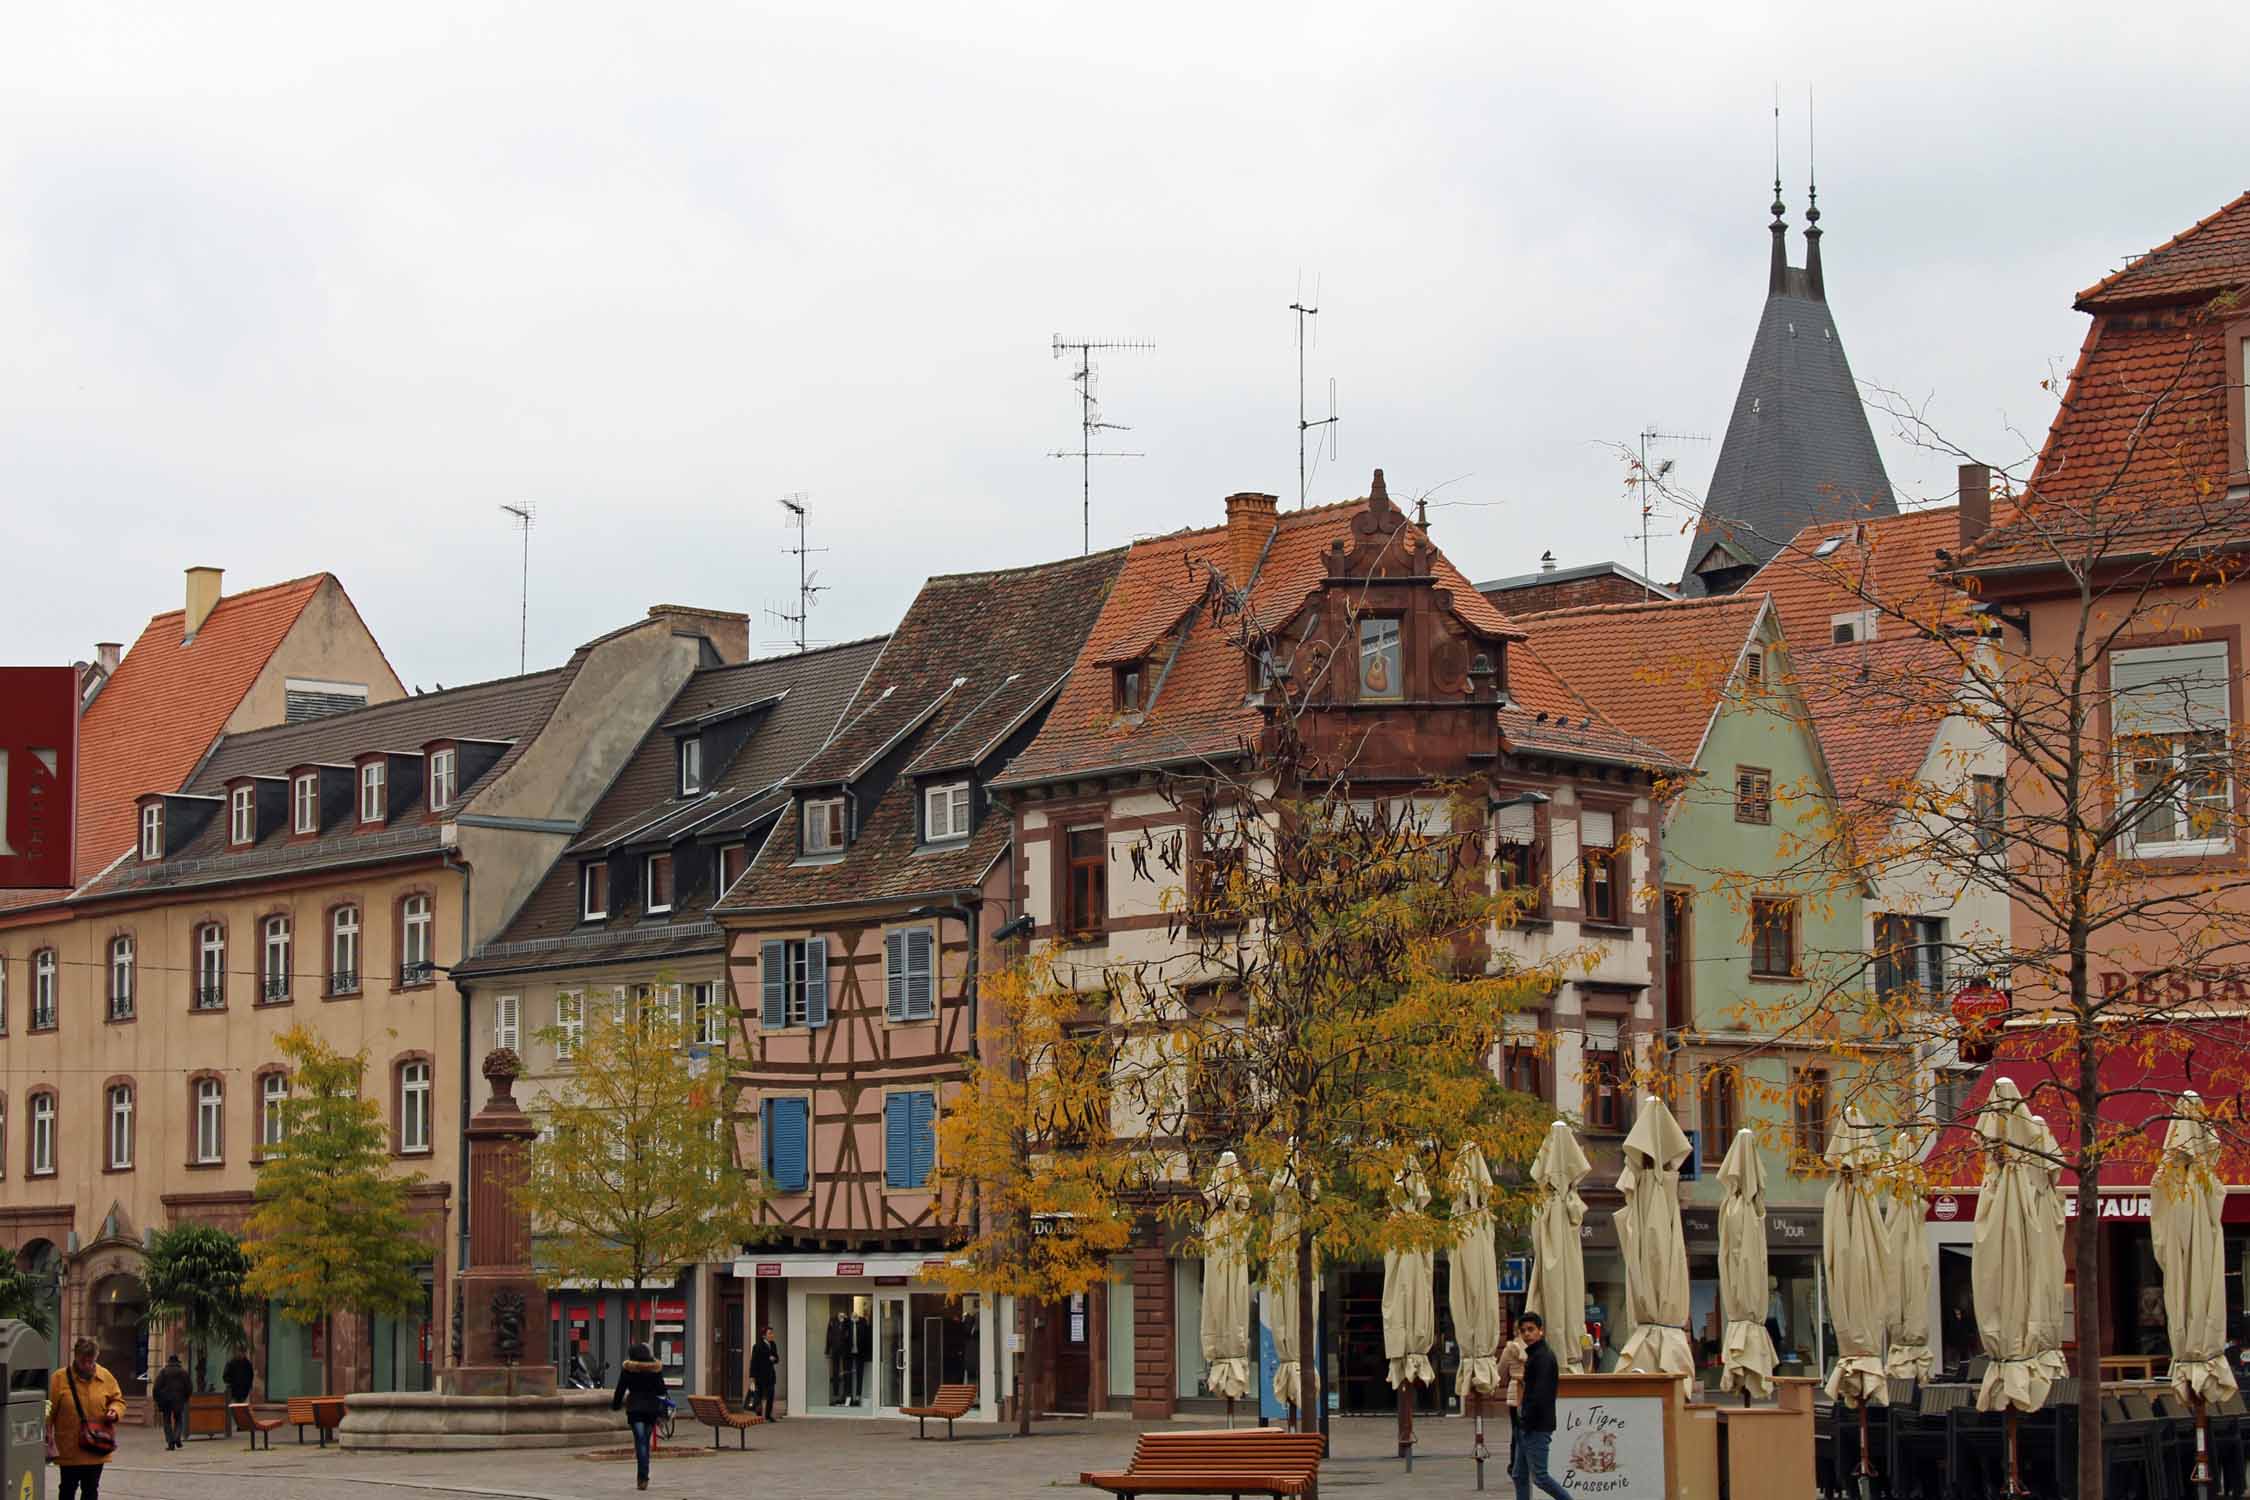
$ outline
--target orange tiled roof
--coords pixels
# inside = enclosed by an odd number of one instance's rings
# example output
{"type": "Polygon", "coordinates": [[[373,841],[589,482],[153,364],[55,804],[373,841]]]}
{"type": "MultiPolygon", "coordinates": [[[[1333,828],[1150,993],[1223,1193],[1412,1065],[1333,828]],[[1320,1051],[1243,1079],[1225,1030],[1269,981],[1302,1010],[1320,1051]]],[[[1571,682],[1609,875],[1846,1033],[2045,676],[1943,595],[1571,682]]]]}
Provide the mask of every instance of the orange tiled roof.
{"type": "Polygon", "coordinates": [[[1877,640],[1796,648],[1791,653],[1792,668],[1840,796],[1864,795],[1885,806],[1899,805],[1905,783],[1917,775],[1946,716],[1955,709],[1964,669],[1960,655],[1946,641],[1919,637],[1877,640]]]}
{"type": "Polygon", "coordinates": [[[82,881],[100,872],[134,844],[137,796],[151,791],[176,792],[195,769],[311,599],[332,575],[321,573],[220,598],[192,641],[183,643],[184,609],[154,615],[85,714],[81,726],[76,875],[82,881]]]}
{"type": "Polygon", "coordinates": [[[2152,300],[2171,301],[2192,294],[2213,294],[2242,285],[2250,268],[2250,193],[2246,193],[2079,293],[2075,303],[2082,311],[2152,300]]]}
{"type": "Polygon", "coordinates": [[[1767,600],[1763,595],[1736,595],[1586,607],[1519,617],[1513,623],[1530,634],[1533,652],[1623,731],[1651,743],[1682,764],[1693,766],[1709,725],[1767,600]]]}
{"type": "MultiPolygon", "coordinates": [[[[1959,528],[1958,505],[1882,517],[1806,527],[1756,573],[1741,591],[1745,595],[1765,594],[1773,600],[1787,638],[1806,648],[1830,642],[1836,615],[1863,613],[1870,597],[1919,621],[1941,612],[1967,609],[1960,592],[1934,577],[1940,565],[1936,552],[1957,547],[1959,528]]],[[[1903,622],[1877,620],[1876,636],[1903,628],[1903,622]]]]}

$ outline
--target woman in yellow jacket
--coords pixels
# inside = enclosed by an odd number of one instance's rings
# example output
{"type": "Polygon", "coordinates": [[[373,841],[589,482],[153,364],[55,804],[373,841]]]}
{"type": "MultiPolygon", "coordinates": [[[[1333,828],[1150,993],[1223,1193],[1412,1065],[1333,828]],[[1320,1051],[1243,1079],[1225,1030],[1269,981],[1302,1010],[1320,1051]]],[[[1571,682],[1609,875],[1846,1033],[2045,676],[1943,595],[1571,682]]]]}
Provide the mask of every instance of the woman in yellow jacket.
{"type": "Polygon", "coordinates": [[[82,1443],[82,1429],[106,1424],[112,1435],[125,1410],[120,1387],[111,1373],[97,1362],[98,1347],[92,1339],[81,1337],[74,1342],[71,1363],[55,1371],[51,1378],[46,1418],[47,1453],[61,1471],[60,1500],[97,1500],[102,1468],[114,1454],[114,1444],[94,1452],[82,1443]]]}

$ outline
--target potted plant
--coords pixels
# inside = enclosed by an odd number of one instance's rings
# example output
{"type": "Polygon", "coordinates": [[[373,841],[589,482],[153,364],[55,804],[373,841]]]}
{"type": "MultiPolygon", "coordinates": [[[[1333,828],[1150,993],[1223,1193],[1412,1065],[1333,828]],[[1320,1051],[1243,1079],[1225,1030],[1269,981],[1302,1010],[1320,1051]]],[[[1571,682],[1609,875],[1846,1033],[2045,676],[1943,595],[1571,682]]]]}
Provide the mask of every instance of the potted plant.
{"type": "Polygon", "coordinates": [[[226,1393],[207,1389],[206,1352],[216,1347],[234,1351],[248,1347],[243,1327],[250,1306],[244,1285],[250,1261],[237,1237],[213,1226],[185,1224],[156,1232],[150,1241],[144,1278],[149,1297],[149,1317],[175,1321],[186,1340],[195,1391],[189,1402],[187,1434],[223,1435],[227,1431],[226,1393]]]}

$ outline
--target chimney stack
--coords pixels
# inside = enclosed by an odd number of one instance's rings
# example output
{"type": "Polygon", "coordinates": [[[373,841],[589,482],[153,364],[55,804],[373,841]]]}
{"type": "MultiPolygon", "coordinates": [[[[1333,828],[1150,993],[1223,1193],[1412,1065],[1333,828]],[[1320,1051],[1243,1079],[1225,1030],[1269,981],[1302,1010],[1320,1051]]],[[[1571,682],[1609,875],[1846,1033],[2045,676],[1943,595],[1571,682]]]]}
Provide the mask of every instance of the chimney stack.
{"type": "Polygon", "coordinates": [[[736,665],[749,659],[749,617],[744,613],[673,604],[658,604],[648,607],[649,618],[668,620],[679,634],[702,637],[711,647],[721,664],[736,665]]]}
{"type": "Polygon", "coordinates": [[[104,675],[115,673],[121,659],[122,645],[116,642],[101,642],[96,644],[95,664],[104,675]]]}
{"type": "Polygon", "coordinates": [[[1959,545],[1965,548],[1977,541],[1991,525],[1991,478],[1989,466],[1969,463],[1958,466],[1959,545]]]}
{"type": "Polygon", "coordinates": [[[1226,500],[1228,544],[1226,564],[1230,582],[1237,588],[1248,587],[1267,542],[1277,524],[1278,496],[1246,492],[1229,495],[1226,500]]]}
{"type": "Polygon", "coordinates": [[[1551,574],[1557,570],[1557,563],[1552,550],[1544,551],[1540,560],[1540,573],[1545,574],[1551,574]]]}
{"type": "Polygon", "coordinates": [[[220,601],[223,569],[206,566],[192,566],[186,569],[185,615],[182,641],[191,641],[220,601]]]}

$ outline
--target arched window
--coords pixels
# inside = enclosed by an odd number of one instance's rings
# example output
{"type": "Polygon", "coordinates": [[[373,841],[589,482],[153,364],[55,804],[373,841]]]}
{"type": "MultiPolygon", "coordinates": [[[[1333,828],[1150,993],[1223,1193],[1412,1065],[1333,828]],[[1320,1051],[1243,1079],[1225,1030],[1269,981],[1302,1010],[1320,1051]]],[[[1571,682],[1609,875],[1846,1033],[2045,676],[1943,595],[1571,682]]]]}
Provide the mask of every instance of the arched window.
{"type": "Polygon", "coordinates": [[[413,895],[400,903],[400,955],[398,985],[402,987],[430,983],[434,975],[432,901],[427,895],[413,895]]]}
{"type": "Polygon", "coordinates": [[[259,1080],[259,1141],[261,1146],[270,1147],[281,1142],[286,1134],[286,1119],[283,1107],[289,1098],[289,1081],[287,1073],[276,1070],[263,1073],[259,1080]]]}
{"type": "Polygon", "coordinates": [[[196,941],[197,967],[193,1008],[203,1010],[223,1009],[226,1002],[226,936],[224,926],[216,921],[198,925],[196,941]]]}
{"type": "Polygon", "coordinates": [[[328,993],[332,996],[346,996],[358,993],[360,984],[361,919],[357,905],[343,905],[334,909],[330,916],[329,967],[328,993]]]}
{"type": "Polygon", "coordinates": [[[291,957],[291,923],[288,915],[273,915],[264,919],[262,953],[262,1001],[269,1004],[287,1001],[290,997],[291,957]]]}
{"type": "Polygon", "coordinates": [[[30,1136],[27,1155],[28,1171],[33,1176],[53,1175],[56,1170],[56,1096],[52,1090],[41,1089],[30,1096],[30,1136]]]}
{"type": "Polygon", "coordinates": [[[217,1077],[204,1076],[193,1082],[193,1135],[196,1164],[211,1164],[223,1161],[223,1125],[224,1085],[217,1077]]]}
{"type": "Polygon", "coordinates": [[[133,1165],[134,1143],[134,1091],[131,1083],[114,1083],[105,1090],[107,1107],[106,1165],[111,1171],[128,1169],[133,1165]]]}
{"type": "Polygon", "coordinates": [[[112,939],[109,948],[109,1015],[112,1020],[130,1019],[134,1011],[134,942],[130,934],[120,934],[112,939]]]}
{"type": "Polygon", "coordinates": [[[33,987],[30,1025],[32,1030],[53,1029],[57,1024],[58,963],[55,950],[43,947],[33,957],[33,987]]]}

